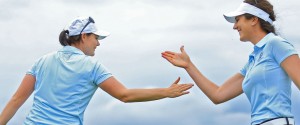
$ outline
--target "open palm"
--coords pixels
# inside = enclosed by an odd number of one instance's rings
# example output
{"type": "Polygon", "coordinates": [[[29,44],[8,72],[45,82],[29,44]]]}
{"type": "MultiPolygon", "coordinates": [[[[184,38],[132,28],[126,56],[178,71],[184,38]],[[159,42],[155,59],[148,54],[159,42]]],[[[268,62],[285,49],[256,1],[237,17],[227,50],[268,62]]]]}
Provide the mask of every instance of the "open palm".
{"type": "Polygon", "coordinates": [[[190,59],[186,52],[185,53],[184,46],[181,46],[180,51],[181,49],[181,53],[177,53],[170,51],[166,51],[162,53],[162,57],[166,59],[168,61],[175,66],[185,68],[189,65],[190,61],[190,59]]]}
{"type": "Polygon", "coordinates": [[[168,88],[169,94],[168,98],[169,96],[169,98],[173,98],[181,96],[189,93],[189,91],[186,91],[189,89],[194,86],[192,85],[194,84],[186,84],[188,83],[184,84],[178,84],[180,80],[180,77],[178,77],[176,81],[168,88]]]}

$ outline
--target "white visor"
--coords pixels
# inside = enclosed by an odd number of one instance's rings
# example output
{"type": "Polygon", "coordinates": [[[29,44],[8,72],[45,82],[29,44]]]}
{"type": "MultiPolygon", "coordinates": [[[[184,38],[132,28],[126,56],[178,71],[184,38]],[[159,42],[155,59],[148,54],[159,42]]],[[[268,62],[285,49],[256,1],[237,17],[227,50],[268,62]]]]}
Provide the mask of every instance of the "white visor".
{"type": "Polygon", "coordinates": [[[91,22],[88,20],[92,17],[78,17],[72,21],[72,22],[64,29],[69,31],[69,36],[74,36],[78,35],[82,33],[93,33],[99,36],[98,39],[99,40],[101,40],[105,38],[110,35],[110,33],[106,31],[100,30],[98,30],[94,22],[91,22]]]}
{"type": "Polygon", "coordinates": [[[249,14],[253,15],[262,19],[265,21],[270,22],[268,23],[273,24],[273,21],[269,18],[269,14],[262,10],[250,4],[246,3],[242,3],[236,11],[235,9],[235,11],[224,14],[224,16],[227,21],[231,23],[235,23],[236,21],[235,17],[240,15],[248,13],[249,14]]]}

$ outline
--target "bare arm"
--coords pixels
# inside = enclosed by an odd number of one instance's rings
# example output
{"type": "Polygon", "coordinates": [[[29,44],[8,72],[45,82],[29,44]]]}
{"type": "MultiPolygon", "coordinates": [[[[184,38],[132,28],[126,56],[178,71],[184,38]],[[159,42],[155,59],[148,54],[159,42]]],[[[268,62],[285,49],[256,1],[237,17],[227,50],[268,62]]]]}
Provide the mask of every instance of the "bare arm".
{"type": "Polygon", "coordinates": [[[25,75],[25,76],[22,81],[21,84],[16,92],[12,97],[3,110],[0,116],[0,125],[5,125],[13,116],[17,111],[23,104],[28,98],[30,96],[34,89],[35,79],[32,75],[25,75]]]}
{"type": "Polygon", "coordinates": [[[139,102],[156,100],[168,97],[173,98],[184,95],[189,93],[187,90],[191,88],[194,85],[190,84],[178,84],[178,83],[180,79],[179,78],[168,88],[164,88],[144,89],[128,89],[119,82],[116,78],[112,77],[109,78],[99,85],[99,87],[114,97],[122,101],[123,102],[139,102]]]}
{"type": "Polygon", "coordinates": [[[205,77],[197,68],[191,61],[189,57],[182,46],[181,49],[181,53],[177,53],[169,51],[164,52],[162,53],[162,57],[169,61],[169,62],[175,66],[184,68],[188,73],[197,85],[207,96],[213,103],[217,104],[222,103],[236,97],[237,96],[243,93],[242,86],[242,82],[244,78],[245,77],[238,73],[233,76],[220,86],[217,85],[205,77]]]}
{"type": "Polygon", "coordinates": [[[192,64],[190,64],[192,65],[185,69],[191,77],[195,82],[200,89],[204,92],[213,103],[217,104],[225,102],[233,98],[234,98],[243,93],[242,86],[242,82],[244,78],[240,73],[238,73],[233,76],[226,81],[220,86],[218,86],[214,83],[205,77],[197,68],[197,67],[192,64]]]}
{"type": "Polygon", "coordinates": [[[300,60],[298,55],[292,55],[288,57],[281,63],[281,65],[285,71],[286,71],[289,76],[293,81],[298,88],[299,90],[300,88],[300,60]]]}

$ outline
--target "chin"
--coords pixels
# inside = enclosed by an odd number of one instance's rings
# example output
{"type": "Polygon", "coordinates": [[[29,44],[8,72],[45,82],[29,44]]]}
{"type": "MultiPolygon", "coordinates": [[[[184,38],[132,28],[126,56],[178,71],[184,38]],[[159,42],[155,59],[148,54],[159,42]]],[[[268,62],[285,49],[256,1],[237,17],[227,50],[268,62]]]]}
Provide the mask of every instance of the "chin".
{"type": "Polygon", "coordinates": [[[247,40],[240,39],[241,42],[247,42],[247,40]]]}
{"type": "Polygon", "coordinates": [[[242,37],[240,37],[240,41],[244,42],[248,41],[246,40],[242,37]]]}
{"type": "Polygon", "coordinates": [[[96,53],[92,53],[90,54],[85,54],[89,56],[94,56],[95,54],[96,53]]]}

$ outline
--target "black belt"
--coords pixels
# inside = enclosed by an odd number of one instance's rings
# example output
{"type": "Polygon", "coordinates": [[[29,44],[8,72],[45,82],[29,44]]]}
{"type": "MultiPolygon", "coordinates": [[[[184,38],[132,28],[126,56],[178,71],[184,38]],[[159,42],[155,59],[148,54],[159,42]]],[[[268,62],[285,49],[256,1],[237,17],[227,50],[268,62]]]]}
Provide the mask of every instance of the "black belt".
{"type": "Polygon", "coordinates": [[[290,124],[288,118],[294,118],[292,117],[276,117],[278,118],[273,118],[266,120],[259,124],[256,125],[261,125],[262,124],[276,119],[285,118],[287,123],[286,125],[294,125],[292,124],[294,123],[290,124]]]}

